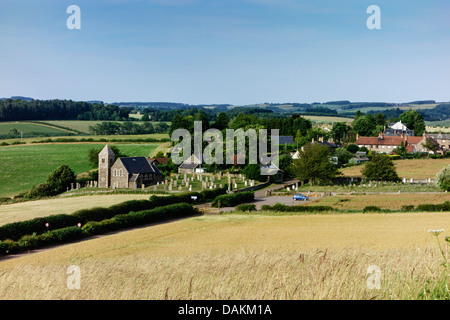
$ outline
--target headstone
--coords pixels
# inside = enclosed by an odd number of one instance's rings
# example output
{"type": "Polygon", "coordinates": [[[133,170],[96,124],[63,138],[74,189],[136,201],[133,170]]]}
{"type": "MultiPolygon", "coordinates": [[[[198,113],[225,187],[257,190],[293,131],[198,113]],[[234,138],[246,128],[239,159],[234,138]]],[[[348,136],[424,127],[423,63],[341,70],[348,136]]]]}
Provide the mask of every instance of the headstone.
{"type": "Polygon", "coordinates": [[[154,191],[157,191],[157,185],[154,185],[154,189],[153,187],[154,191]]]}
{"type": "Polygon", "coordinates": [[[234,188],[237,189],[237,183],[234,183],[234,188]]]}

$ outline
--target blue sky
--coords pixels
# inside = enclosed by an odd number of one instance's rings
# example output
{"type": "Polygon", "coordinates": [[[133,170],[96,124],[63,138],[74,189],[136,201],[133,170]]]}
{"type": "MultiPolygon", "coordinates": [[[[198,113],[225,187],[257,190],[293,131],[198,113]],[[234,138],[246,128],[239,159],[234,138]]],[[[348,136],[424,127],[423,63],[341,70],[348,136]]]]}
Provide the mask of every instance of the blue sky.
{"type": "Polygon", "coordinates": [[[195,104],[227,103],[237,105],[267,102],[323,102],[333,100],[402,102],[423,99],[450,101],[450,2],[446,0],[415,1],[411,0],[200,0],[44,0],[38,1],[0,0],[0,97],[19,95],[42,99],[102,100],[106,102],[131,101],[165,101],[195,104]],[[381,30],[370,30],[366,27],[367,7],[374,4],[381,8],[381,30]],[[78,5],[81,10],[81,30],[69,30],[66,25],[68,5],[78,5]]]}

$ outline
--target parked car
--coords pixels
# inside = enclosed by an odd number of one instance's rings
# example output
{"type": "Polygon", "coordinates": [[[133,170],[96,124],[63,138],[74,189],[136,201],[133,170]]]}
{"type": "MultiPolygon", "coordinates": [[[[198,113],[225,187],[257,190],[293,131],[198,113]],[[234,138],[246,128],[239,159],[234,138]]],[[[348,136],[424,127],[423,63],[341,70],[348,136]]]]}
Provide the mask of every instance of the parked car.
{"type": "Polygon", "coordinates": [[[295,194],[293,197],[294,200],[306,201],[310,199],[306,196],[302,194],[295,194]]]}

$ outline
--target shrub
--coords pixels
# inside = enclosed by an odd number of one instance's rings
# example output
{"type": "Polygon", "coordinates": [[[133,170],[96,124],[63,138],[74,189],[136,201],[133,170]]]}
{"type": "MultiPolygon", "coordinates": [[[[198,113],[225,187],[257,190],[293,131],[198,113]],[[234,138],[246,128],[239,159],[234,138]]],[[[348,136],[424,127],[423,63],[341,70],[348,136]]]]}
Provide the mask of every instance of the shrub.
{"type": "Polygon", "coordinates": [[[402,211],[413,211],[414,209],[414,205],[403,205],[401,208],[402,211]]]}
{"type": "Polygon", "coordinates": [[[252,192],[240,192],[238,193],[234,193],[221,195],[216,197],[212,203],[213,208],[214,207],[232,207],[240,204],[254,201],[254,193],[252,192]]]}
{"type": "Polygon", "coordinates": [[[120,228],[120,222],[114,219],[105,219],[107,220],[99,221],[100,222],[93,221],[86,223],[82,228],[83,232],[87,235],[92,235],[101,234],[117,230],[120,228]]]}
{"type": "Polygon", "coordinates": [[[4,254],[2,255],[16,253],[18,250],[19,249],[17,243],[10,239],[6,239],[8,240],[0,241],[0,254],[4,254]]]}
{"type": "Polygon", "coordinates": [[[317,212],[327,211],[331,211],[335,210],[332,207],[328,206],[289,206],[284,204],[278,203],[276,203],[276,204],[272,206],[268,205],[263,205],[261,208],[262,211],[267,211],[288,212],[317,212]]]}
{"type": "Polygon", "coordinates": [[[256,206],[253,204],[241,204],[236,207],[236,210],[241,211],[256,211],[256,206]]]}
{"type": "Polygon", "coordinates": [[[449,165],[446,167],[442,168],[436,177],[436,183],[439,188],[446,191],[450,191],[450,165],[449,165]]]}
{"type": "Polygon", "coordinates": [[[420,211],[438,212],[439,211],[450,211],[450,202],[448,201],[447,201],[442,204],[422,204],[417,206],[417,210],[420,211]]]}
{"type": "Polygon", "coordinates": [[[60,214],[58,215],[52,215],[47,217],[43,217],[37,218],[31,220],[16,222],[4,225],[0,227],[0,239],[8,239],[17,240],[25,235],[34,234],[32,233],[40,234],[45,232],[49,230],[57,229],[77,224],[77,220],[69,215],[60,214]],[[48,227],[45,226],[48,222],[48,227]]]}
{"type": "Polygon", "coordinates": [[[377,206],[366,206],[363,210],[364,213],[369,212],[380,212],[383,210],[379,207],[377,206]]]}
{"type": "Polygon", "coordinates": [[[68,227],[55,230],[51,231],[49,236],[54,236],[56,241],[61,242],[67,242],[82,238],[83,237],[83,233],[82,229],[76,226],[71,226],[73,227],[68,227]]]}
{"type": "Polygon", "coordinates": [[[73,217],[77,220],[77,223],[81,223],[84,224],[88,222],[89,221],[100,221],[106,219],[112,218],[113,215],[114,217],[114,212],[107,208],[95,207],[97,208],[86,209],[80,210],[73,213],[70,215],[73,217]]]}

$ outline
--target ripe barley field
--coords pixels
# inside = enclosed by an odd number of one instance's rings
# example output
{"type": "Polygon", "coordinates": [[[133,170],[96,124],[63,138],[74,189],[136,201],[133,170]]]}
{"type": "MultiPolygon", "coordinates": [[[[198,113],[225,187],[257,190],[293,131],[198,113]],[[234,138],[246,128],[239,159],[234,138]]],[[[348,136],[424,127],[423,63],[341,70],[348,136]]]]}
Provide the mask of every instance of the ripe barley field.
{"type": "Polygon", "coordinates": [[[448,298],[448,270],[441,266],[442,259],[434,237],[428,233],[429,229],[450,229],[450,213],[437,213],[359,214],[338,215],[262,216],[251,215],[203,216],[140,228],[0,261],[0,298],[5,299],[431,299],[448,298]],[[68,289],[67,282],[70,276],[66,271],[71,264],[80,267],[80,289],[68,289]],[[375,264],[381,272],[379,289],[369,288],[367,282],[371,276],[366,270],[375,264]]]}
{"type": "Polygon", "coordinates": [[[368,194],[346,195],[339,195],[321,198],[320,199],[305,203],[305,205],[319,205],[330,206],[336,209],[345,210],[361,210],[368,206],[376,206],[382,209],[400,210],[403,206],[412,205],[415,207],[422,204],[441,204],[446,201],[450,201],[450,194],[448,193],[402,193],[398,194],[368,194]]]}
{"type": "MultiPolygon", "coordinates": [[[[412,159],[398,160],[394,161],[395,166],[398,174],[400,178],[412,179],[426,179],[428,178],[435,179],[437,173],[444,167],[450,164],[450,159],[412,159]]],[[[354,177],[362,175],[361,170],[365,165],[356,166],[345,168],[340,170],[344,176],[354,177]]]]}

